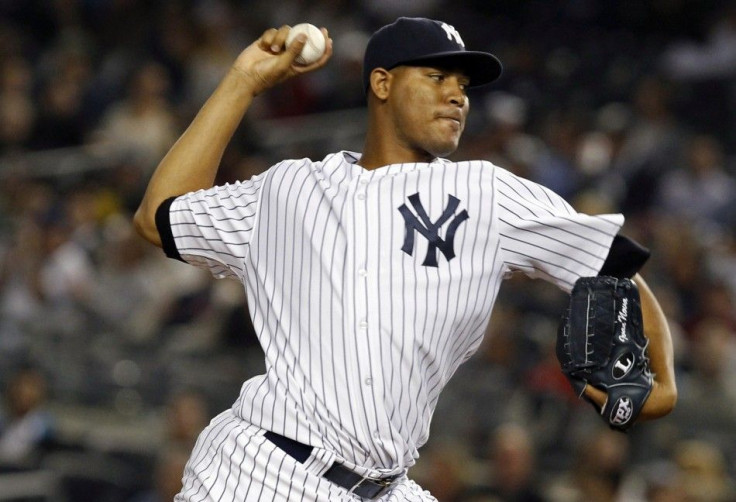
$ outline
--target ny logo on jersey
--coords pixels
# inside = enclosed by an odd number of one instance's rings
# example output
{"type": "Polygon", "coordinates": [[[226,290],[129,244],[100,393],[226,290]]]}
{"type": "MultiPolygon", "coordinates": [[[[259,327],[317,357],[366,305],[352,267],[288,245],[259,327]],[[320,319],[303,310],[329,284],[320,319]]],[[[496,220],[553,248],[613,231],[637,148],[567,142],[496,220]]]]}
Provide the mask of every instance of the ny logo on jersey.
{"type": "Polygon", "coordinates": [[[453,40],[462,47],[466,47],[458,31],[452,26],[442,22],[441,26],[446,33],[449,40],[453,40]]]}
{"type": "Polygon", "coordinates": [[[440,237],[439,230],[454,214],[460,202],[456,197],[448,194],[448,203],[438,221],[432,222],[420,200],[419,194],[415,193],[407,198],[416,212],[416,216],[406,204],[402,204],[398,209],[404,219],[406,226],[405,238],[401,250],[412,257],[414,246],[414,239],[415,231],[424,236],[429,242],[426,256],[422,265],[430,267],[438,267],[437,250],[439,249],[448,261],[455,257],[454,246],[454,240],[455,234],[460,224],[469,218],[466,209],[454,216],[447,228],[444,239],[440,237]]]}

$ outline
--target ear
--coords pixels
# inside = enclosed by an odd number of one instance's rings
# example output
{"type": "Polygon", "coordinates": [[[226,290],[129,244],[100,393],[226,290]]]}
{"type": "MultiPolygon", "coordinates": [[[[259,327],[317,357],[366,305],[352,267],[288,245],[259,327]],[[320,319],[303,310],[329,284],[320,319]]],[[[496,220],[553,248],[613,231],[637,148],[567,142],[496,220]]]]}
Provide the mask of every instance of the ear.
{"type": "Polygon", "coordinates": [[[378,99],[385,100],[389,94],[392,77],[392,74],[388,71],[382,68],[377,68],[372,71],[370,77],[370,85],[371,89],[378,99]]]}

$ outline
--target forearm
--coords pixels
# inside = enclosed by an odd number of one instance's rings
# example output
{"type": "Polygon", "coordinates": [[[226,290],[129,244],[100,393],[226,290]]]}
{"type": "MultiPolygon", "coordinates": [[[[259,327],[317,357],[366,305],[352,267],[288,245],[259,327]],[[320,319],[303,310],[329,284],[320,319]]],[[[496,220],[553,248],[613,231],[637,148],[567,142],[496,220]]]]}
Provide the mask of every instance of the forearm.
{"type": "Polygon", "coordinates": [[[231,69],[185,131],[161,161],[154,172],[134,219],[137,228],[143,237],[156,245],[161,246],[159,234],[155,226],[155,213],[161,202],[170,197],[212,186],[224,151],[253,99],[254,91],[248,80],[237,70],[231,69]]]}
{"type": "Polygon", "coordinates": [[[162,202],[168,198],[212,186],[224,151],[255,96],[275,85],[295,76],[319,69],[327,63],[332,53],[332,41],[323,27],[322,32],[327,42],[325,52],[319,60],[309,65],[295,65],[294,61],[306,43],[306,35],[299,35],[286,49],[285,44],[290,29],[289,25],[276,29],[270,29],[240,54],[227,74],[187,129],[162,160],[154,172],[134,219],[136,228],[143,238],[161,247],[161,241],[155,222],[155,214],[162,202]]]}
{"type": "MultiPolygon", "coordinates": [[[[647,352],[650,362],[650,369],[655,374],[652,389],[639,415],[638,420],[648,420],[661,417],[671,412],[675,405],[677,398],[677,392],[674,368],[674,354],[671,336],[667,320],[656,298],[642,277],[637,273],[632,279],[638,286],[645,335],[649,341],[647,352]]],[[[584,390],[585,395],[595,403],[599,409],[604,407],[608,398],[606,393],[590,384],[586,384],[584,390]]]]}
{"type": "Polygon", "coordinates": [[[674,408],[677,398],[677,392],[674,367],[674,356],[672,340],[667,320],[656,298],[642,277],[638,274],[633,278],[639,289],[645,334],[649,340],[648,352],[651,370],[655,374],[653,390],[642,411],[640,416],[642,420],[657,418],[666,415],[674,408]]]}

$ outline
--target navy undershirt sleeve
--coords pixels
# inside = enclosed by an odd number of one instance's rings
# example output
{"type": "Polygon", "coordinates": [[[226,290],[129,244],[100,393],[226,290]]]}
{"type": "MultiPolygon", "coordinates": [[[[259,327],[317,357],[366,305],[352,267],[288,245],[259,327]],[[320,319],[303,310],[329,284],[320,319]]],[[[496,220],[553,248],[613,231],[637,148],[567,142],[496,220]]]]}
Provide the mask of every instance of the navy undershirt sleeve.
{"type": "Polygon", "coordinates": [[[162,244],[162,248],[166,256],[183,262],[184,261],[179,253],[175,243],[171,227],[169,215],[171,205],[176,198],[177,197],[172,197],[163,201],[156,211],[155,220],[156,226],[159,233],[162,244]]]}
{"type": "Polygon", "coordinates": [[[631,278],[639,271],[650,257],[650,250],[630,238],[618,234],[614,238],[607,257],[599,273],[600,276],[610,276],[618,278],[631,278]]]}

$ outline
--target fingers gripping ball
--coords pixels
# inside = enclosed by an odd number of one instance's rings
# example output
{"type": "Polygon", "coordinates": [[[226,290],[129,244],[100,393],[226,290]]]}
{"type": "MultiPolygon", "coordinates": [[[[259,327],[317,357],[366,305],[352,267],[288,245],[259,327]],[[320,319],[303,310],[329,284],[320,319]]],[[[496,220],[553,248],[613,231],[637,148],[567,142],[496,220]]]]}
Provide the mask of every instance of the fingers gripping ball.
{"type": "Polygon", "coordinates": [[[302,23],[294,26],[290,30],[286,40],[286,47],[288,48],[298,35],[304,33],[307,37],[305,45],[300,54],[294,61],[300,65],[309,65],[319,60],[325,52],[326,42],[324,35],[319,28],[309,23],[302,23]]]}
{"type": "Polygon", "coordinates": [[[558,332],[557,355],[563,372],[580,396],[587,383],[608,393],[608,399],[600,412],[602,417],[613,429],[625,431],[632,426],[650,393],[653,385],[653,376],[650,370],[647,352],[648,339],[644,336],[639,294],[635,284],[627,279],[616,279],[612,277],[586,277],[578,280],[574,286],[568,307],[562,317],[558,332]]]}

